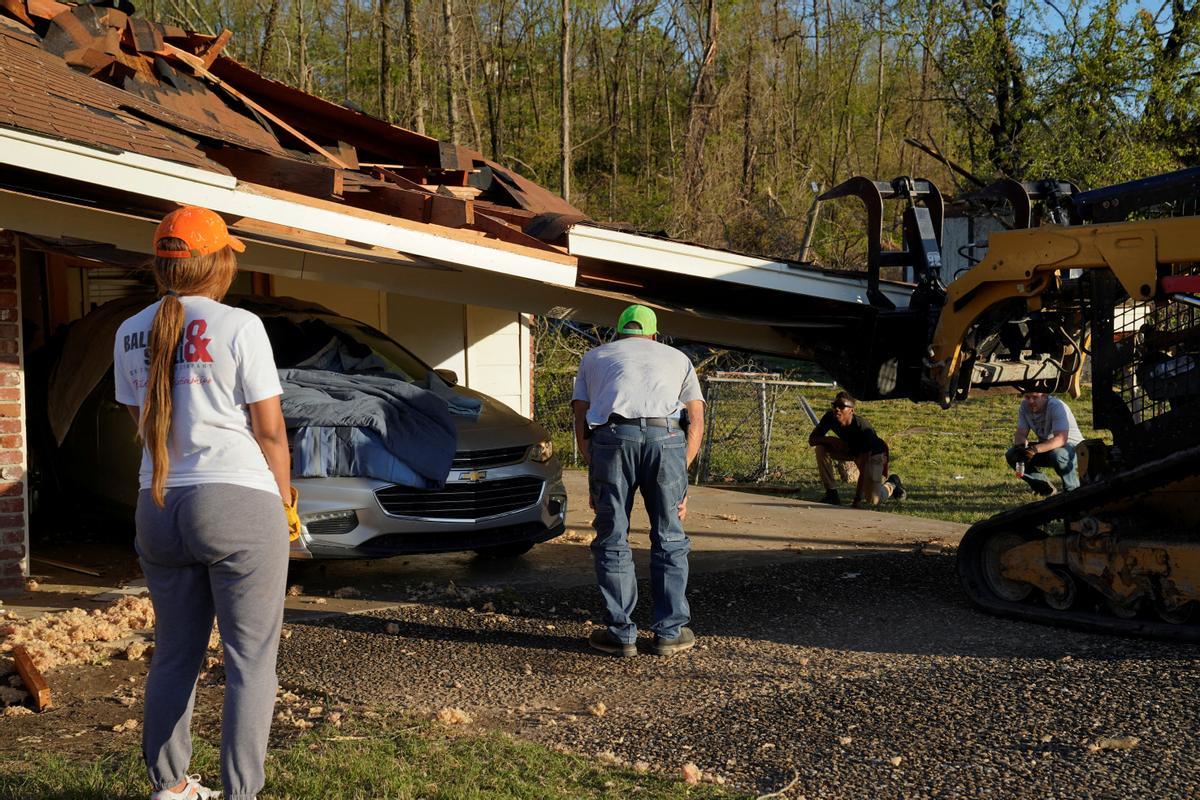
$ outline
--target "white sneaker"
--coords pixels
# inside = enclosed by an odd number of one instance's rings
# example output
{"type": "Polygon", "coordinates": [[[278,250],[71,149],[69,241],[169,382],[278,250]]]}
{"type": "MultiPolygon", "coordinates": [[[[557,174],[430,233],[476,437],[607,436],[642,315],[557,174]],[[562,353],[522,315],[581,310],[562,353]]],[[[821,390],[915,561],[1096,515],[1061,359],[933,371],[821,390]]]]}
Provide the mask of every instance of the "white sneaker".
{"type": "Polygon", "coordinates": [[[221,800],[221,791],[208,788],[200,784],[200,774],[186,776],[186,782],[182,790],[177,792],[169,789],[163,789],[151,794],[150,800],[221,800]]]}

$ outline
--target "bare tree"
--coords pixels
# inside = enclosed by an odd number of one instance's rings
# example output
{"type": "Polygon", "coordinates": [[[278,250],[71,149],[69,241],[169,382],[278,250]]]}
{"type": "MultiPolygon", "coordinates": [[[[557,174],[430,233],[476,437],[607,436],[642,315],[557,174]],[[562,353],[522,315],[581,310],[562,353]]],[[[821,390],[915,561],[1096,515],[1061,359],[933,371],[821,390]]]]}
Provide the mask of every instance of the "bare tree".
{"type": "Polygon", "coordinates": [[[452,0],[443,0],[442,4],[445,39],[446,76],[445,81],[447,111],[448,137],[452,143],[459,143],[459,129],[458,106],[456,57],[457,39],[455,34],[454,15],[452,4],[452,0]]]}
{"type": "Polygon", "coordinates": [[[280,0],[271,0],[264,24],[264,31],[258,61],[258,69],[261,73],[266,70],[274,41],[274,34],[278,21],[280,6],[280,0]]]}
{"type": "Polygon", "coordinates": [[[561,182],[561,194],[564,199],[570,202],[572,157],[571,152],[571,116],[570,111],[572,70],[571,57],[571,27],[570,0],[561,0],[560,95],[561,120],[560,124],[561,182]]]}
{"type": "Polygon", "coordinates": [[[379,100],[381,118],[389,122],[393,120],[392,95],[392,81],[391,77],[392,59],[391,47],[392,41],[391,12],[391,0],[379,0],[380,32],[379,100]]]}
{"type": "Polygon", "coordinates": [[[414,0],[404,0],[405,29],[407,50],[406,73],[411,123],[417,132],[425,134],[425,100],[423,88],[420,40],[414,6],[414,0]]]}

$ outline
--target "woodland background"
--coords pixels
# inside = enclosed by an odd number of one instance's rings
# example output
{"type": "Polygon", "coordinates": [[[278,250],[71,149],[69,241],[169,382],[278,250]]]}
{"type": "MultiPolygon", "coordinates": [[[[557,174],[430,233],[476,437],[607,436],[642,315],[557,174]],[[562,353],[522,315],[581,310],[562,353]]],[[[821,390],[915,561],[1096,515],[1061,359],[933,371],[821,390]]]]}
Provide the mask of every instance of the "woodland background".
{"type": "MultiPolygon", "coordinates": [[[[422,132],[474,147],[568,197],[594,218],[629,222],[641,229],[750,252],[797,258],[813,193],[858,173],[884,180],[902,174],[932,178],[947,195],[974,186],[940,161],[904,143],[912,136],[986,182],[1002,174],[1026,180],[1052,176],[1092,187],[1195,163],[1200,135],[1200,5],[1174,0],[1147,7],[1125,2],[984,2],[980,0],[752,0],[478,0],[144,0],[142,13],[204,32],[235,31],[228,54],[268,75],[422,132]]],[[[832,267],[853,258],[861,244],[852,204],[833,204],[813,248],[816,259],[832,267]]]]}

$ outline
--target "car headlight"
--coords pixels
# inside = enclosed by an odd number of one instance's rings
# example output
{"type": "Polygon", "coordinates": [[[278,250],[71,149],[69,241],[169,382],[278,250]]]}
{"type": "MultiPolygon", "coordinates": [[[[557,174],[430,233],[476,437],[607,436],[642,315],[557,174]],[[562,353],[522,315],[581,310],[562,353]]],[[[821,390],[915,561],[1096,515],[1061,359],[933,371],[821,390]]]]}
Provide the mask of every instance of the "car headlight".
{"type": "Polygon", "coordinates": [[[554,451],[552,440],[543,440],[532,446],[530,453],[530,459],[535,462],[544,463],[553,457],[554,451]]]}

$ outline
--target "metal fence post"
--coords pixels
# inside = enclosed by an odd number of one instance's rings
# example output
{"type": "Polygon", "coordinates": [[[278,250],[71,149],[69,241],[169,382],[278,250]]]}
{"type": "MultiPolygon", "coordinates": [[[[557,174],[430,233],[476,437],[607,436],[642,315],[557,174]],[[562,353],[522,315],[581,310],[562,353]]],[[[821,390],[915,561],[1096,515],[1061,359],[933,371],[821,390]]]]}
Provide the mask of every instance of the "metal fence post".
{"type": "Polygon", "coordinates": [[[705,440],[703,445],[700,466],[697,472],[697,483],[707,483],[709,478],[713,432],[716,426],[719,394],[718,385],[707,381],[708,393],[705,433],[705,440]]]}

